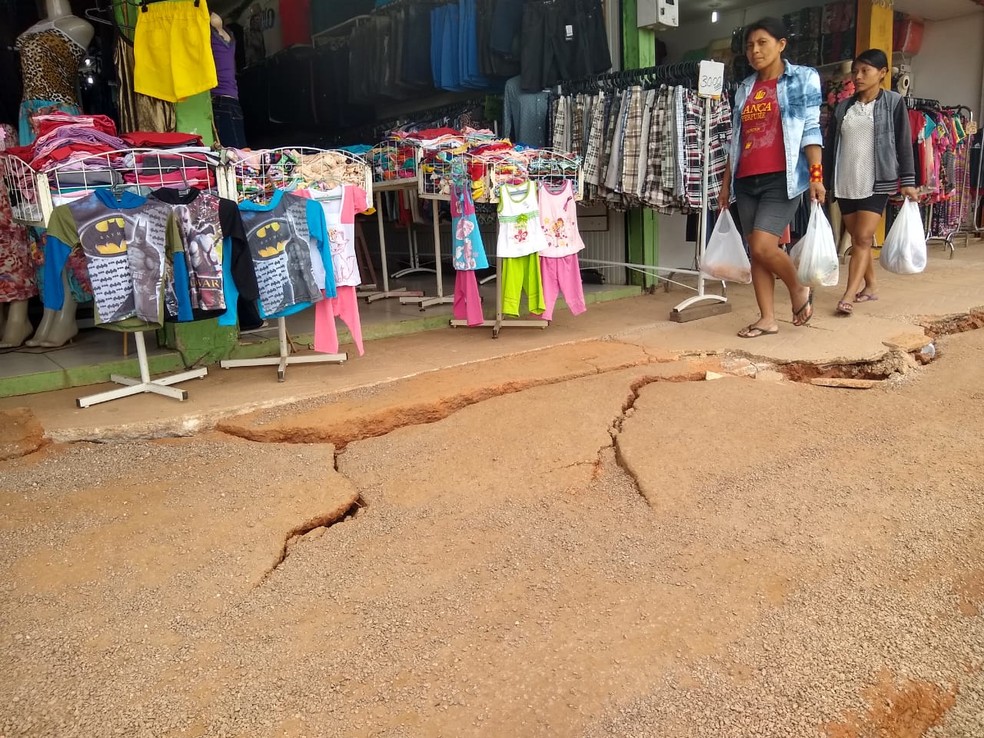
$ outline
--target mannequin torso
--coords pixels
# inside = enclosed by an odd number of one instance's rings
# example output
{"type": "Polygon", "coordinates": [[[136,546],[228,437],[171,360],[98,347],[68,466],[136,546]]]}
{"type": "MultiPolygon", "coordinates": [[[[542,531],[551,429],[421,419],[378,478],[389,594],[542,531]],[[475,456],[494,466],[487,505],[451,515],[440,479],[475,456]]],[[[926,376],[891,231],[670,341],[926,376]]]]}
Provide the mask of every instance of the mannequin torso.
{"type": "Polygon", "coordinates": [[[21,38],[47,30],[54,29],[59,31],[84,51],[86,50],[94,35],[93,26],[88,22],[71,14],[71,10],[67,0],[46,0],[46,18],[33,25],[21,34],[21,38]]]}
{"type": "Polygon", "coordinates": [[[88,22],[71,14],[67,0],[47,0],[47,17],[29,28],[17,38],[16,47],[21,55],[22,74],[24,81],[23,101],[43,101],[77,106],[76,80],[80,63],[94,34],[94,29],[88,22]]]}

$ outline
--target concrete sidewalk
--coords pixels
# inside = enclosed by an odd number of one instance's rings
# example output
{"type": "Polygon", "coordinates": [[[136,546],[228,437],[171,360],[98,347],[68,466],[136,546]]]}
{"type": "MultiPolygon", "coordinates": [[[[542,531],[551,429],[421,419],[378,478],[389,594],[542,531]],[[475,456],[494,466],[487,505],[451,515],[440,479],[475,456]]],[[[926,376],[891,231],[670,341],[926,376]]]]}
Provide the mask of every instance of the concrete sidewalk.
{"type": "MultiPolygon", "coordinates": [[[[978,240],[949,260],[938,248],[931,250],[929,267],[923,275],[900,277],[880,271],[880,301],[856,305],[855,315],[847,319],[833,316],[840,289],[817,290],[814,317],[808,327],[798,328],[782,317],[779,335],[750,340],[737,338],[736,331],[758,318],[751,286],[730,286],[729,297],[733,313],[684,324],[669,322],[669,313],[687,294],[680,289],[590,306],[588,313],[575,318],[564,311],[547,330],[507,328],[493,341],[489,329],[446,329],[370,342],[365,357],[358,357],[349,346],[350,361],[343,365],[288,366],[286,383],[278,383],[274,366],[225,370],[213,366],[206,378],[185,383],[191,399],[182,403],[153,396],[138,396],[78,410],[75,398],[111,388],[96,386],[0,400],[0,411],[28,407],[53,441],[96,440],[184,435],[211,427],[223,418],[312,399],[329,400],[360,390],[434,373],[436,394],[454,389],[441,381],[440,371],[508,357],[523,357],[542,379],[554,371],[559,379],[569,375],[576,348],[567,348],[551,359],[557,347],[583,344],[585,363],[598,354],[598,341],[622,343],[605,361],[613,367],[668,361],[685,356],[736,354],[776,363],[807,362],[820,364],[878,360],[893,342],[914,348],[924,337],[923,324],[945,317],[967,315],[984,306],[984,250],[978,240]]],[[[776,287],[780,316],[791,313],[783,286],[776,287]]]]}

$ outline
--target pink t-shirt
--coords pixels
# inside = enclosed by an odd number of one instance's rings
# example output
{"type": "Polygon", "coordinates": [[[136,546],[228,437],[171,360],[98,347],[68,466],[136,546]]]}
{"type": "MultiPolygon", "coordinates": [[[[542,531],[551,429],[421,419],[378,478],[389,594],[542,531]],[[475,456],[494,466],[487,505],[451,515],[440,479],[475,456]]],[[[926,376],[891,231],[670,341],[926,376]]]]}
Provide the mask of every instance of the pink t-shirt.
{"type": "Polygon", "coordinates": [[[540,252],[542,257],[558,258],[574,254],[586,248],[577,226],[576,205],[571,181],[566,181],[558,191],[552,191],[550,183],[542,182],[539,191],[539,217],[547,244],[540,252]]]}
{"type": "Polygon", "coordinates": [[[347,184],[328,190],[299,190],[293,193],[319,201],[323,209],[327,225],[336,286],[357,286],[361,284],[361,277],[358,266],[355,243],[355,216],[369,209],[368,199],[365,190],[355,185],[347,184]]]}

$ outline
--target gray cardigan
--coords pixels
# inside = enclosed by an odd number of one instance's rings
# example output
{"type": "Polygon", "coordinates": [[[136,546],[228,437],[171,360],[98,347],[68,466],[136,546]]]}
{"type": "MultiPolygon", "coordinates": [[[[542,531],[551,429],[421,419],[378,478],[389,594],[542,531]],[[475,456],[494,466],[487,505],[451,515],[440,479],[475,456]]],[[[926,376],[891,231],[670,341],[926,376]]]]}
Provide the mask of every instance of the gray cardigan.
{"type": "MultiPolygon", "coordinates": [[[[875,101],[874,110],[875,164],[875,182],[873,194],[895,195],[901,187],[916,187],[913,147],[907,107],[903,97],[894,91],[881,90],[875,101]]],[[[824,149],[824,170],[827,189],[831,191],[835,179],[835,170],[841,125],[848,110],[857,101],[854,96],[838,103],[830,119],[824,149]]]]}

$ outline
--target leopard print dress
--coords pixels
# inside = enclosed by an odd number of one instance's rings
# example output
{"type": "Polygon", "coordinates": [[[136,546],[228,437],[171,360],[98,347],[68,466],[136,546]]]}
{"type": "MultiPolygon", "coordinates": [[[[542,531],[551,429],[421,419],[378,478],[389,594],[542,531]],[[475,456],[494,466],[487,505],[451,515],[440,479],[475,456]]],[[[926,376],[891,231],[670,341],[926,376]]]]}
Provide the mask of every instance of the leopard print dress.
{"type": "Polygon", "coordinates": [[[50,27],[42,30],[21,34],[14,46],[20,54],[23,83],[23,94],[20,113],[20,125],[19,136],[21,145],[28,145],[34,141],[35,133],[31,125],[31,115],[46,114],[58,110],[72,114],[80,114],[76,90],[77,79],[80,65],[86,53],[82,47],[64,32],[56,27],[50,27]]]}

